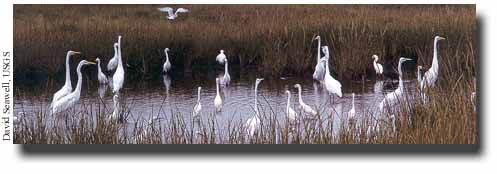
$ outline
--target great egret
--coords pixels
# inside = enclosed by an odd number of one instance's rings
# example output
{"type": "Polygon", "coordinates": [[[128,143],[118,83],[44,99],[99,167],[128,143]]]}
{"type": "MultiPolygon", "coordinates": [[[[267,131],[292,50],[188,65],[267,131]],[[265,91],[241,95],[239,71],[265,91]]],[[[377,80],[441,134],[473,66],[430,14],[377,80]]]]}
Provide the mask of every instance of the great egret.
{"type": "Polygon", "coordinates": [[[348,118],[351,119],[355,119],[356,114],[355,107],[355,93],[352,93],[352,107],[348,113],[348,118]]]}
{"type": "Polygon", "coordinates": [[[255,115],[251,118],[246,121],[246,130],[248,135],[253,136],[256,130],[259,128],[260,124],[259,112],[258,108],[257,93],[258,86],[261,81],[265,79],[261,78],[257,78],[255,84],[254,95],[255,93],[255,104],[254,102],[255,115]]]}
{"type": "Polygon", "coordinates": [[[70,67],[69,63],[71,55],[80,54],[80,52],[76,52],[71,50],[67,52],[66,57],[66,72],[65,83],[63,87],[58,91],[55,93],[53,98],[52,105],[57,101],[63,97],[71,93],[72,91],[72,87],[70,73],[70,67]]]}
{"type": "Polygon", "coordinates": [[[157,9],[162,12],[167,13],[167,19],[172,20],[176,19],[178,17],[178,13],[185,13],[189,12],[189,10],[185,8],[178,8],[174,14],[173,12],[173,8],[169,7],[162,7],[157,9]]]}
{"type": "Polygon", "coordinates": [[[169,60],[168,54],[169,48],[165,48],[164,51],[166,56],[166,60],[163,66],[163,72],[167,73],[171,68],[171,64],[169,60]]]}
{"type": "Polygon", "coordinates": [[[298,89],[298,93],[300,108],[305,114],[311,115],[315,115],[318,113],[308,105],[304,103],[303,99],[302,98],[302,92],[301,85],[299,84],[295,84],[294,87],[298,89]]]}
{"type": "Polygon", "coordinates": [[[321,62],[324,62],[326,67],[325,69],[326,71],[324,81],[326,90],[327,90],[330,95],[336,94],[337,96],[342,97],[341,85],[339,81],[335,80],[330,74],[329,65],[329,50],[327,46],[323,46],[327,53],[325,53],[325,59],[321,59],[321,62]]]}
{"type": "Polygon", "coordinates": [[[98,79],[100,84],[107,84],[108,81],[107,78],[103,72],[102,72],[100,64],[101,63],[99,58],[96,58],[96,60],[98,68],[98,79]]]}
{"type": "Polygon", "coordinates": [[[438,61],[438,56],[437,45],[438,41],[443,40],[445,40],[445,38],[438,36],[436,36],[434,40],[433,55],[432,65],[430,69],[426,72],[425,73],[423,79],[424,79],[424,83],[421,87],[423,90],[427,84],[428,87],[433,87],[438,77],[439,70],[438,61]]]}
{"type": "Polygon", "coordinates": [[[398,104],[403,101],[404,97],[404,87],[402,77],[403,73],[402,72],[402,63],[412,59],[408,58],[401,57],[399,60],[398,66],[399,78],[399,85],[397,89],[392,92],[388,93],[385,97],[380,103],[379,105],[380,111],[383,111],[385,105],[392,107],[398,104]]]}
{"type": "Polygon", "coordinates": [[[193,111],[193,116],[195,117],[199,116],[200,112],[202,108],[200,100],[200,97],[201,87],[198,87],[198,95],[197,104],[194,106],[193,111]]]}
{"type": "MultiPolygon", "coordinates": [[[[121,53],[120,49],[121,49],[119,45],[117,61],[118,63],[118,65],[116,70],[114,74],[112,79],[113,83],[112,88],[113,86],[113,93],[118,93],[119,91],[123,86],[125,76],[124,76],[125,74],[123,66],[121,53]]],[[[121,40],[121,36],[119,36],[119,41],[121,40]]]]}
{"type": "Polygon", "coordinates": [[[224,50],[220,50],[220,53],[216,56],[216,60],[219,64],[223,64],[223,63],[227,62],[227,58],[225,54],[224,55],[224,50]]]}
{"type": "Polygon", "coordinates": [[[95,63],[84,60],[83,60],[78,64],[77,71],[78,79],[76,87],[76,89],[72,92],[56,101],[52,106],[52,114],[54,114],[62,112],[70,108],[75,105],[78,100],[79,102],[81,92],[82,80],[81,68],[85,65],[94,64],[96,64],[95,63]]]}
{"type": "Polygon", "coordinates": [[[374,59],[373,64],[375,71],[377,75],[382,75],[383,73],[383,67],[380,63],[376,62],[378,61],[378,57],[377,55],[373,55],[372,58],[374,59]]]}
{"type": "Polygon", "coordinates": [[[325,72],[326,72],[324,63],[321,61],[320,52],[321,44],[321,40],[320,36],[316,36],[314,39],[314,40],[318,40],[317,55],[317,62],[315,68],[315,72],[314,70],[313,77],[314,79],[319,81],[323,81],[325,76],[325,72]]]}
{"type": "Polygon", "coordinates": [[[107,70],[109,71],[114,70],[117,66],[118,61],[117,63],[117,61],[119,53],[118,52],[118,44],[117,42],[113,44],[114,50],[114,55],[109,61],[107,65],[107,70]]]}
{"type": "Polygon", "coordinates": [[[219,83],[220,79],[218,78],[216,78],[216,96],[214,100],[214,104],[216,109],[216,112],[220,112],[222,107],[222,100],[220,96],[219,89],[219,83]]]}
{"type": "Polygon", "coordinates": [[[297,116],[296,112],[290,107],[291,95],[290,91],[288,90],[286,90],[286,92],[288,96],[287,100],[286,115],[288,119],[292,122],[296,120],[297,116]]]}
{"type": "Polygon", "coordinates": [[[221,76],[220,83],[221,85],[225,86],[229,85],[230,81],[230,77],[228,69],[228,62],[226,59],[225,64],[225,72],[223,76],[222,78],[221,76]]]}

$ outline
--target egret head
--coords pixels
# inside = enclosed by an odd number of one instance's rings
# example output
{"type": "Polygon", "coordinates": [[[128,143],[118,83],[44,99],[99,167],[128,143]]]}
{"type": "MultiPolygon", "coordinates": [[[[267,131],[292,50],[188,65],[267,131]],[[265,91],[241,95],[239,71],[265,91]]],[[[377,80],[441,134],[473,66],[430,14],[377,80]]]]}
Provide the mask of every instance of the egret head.
{"type": "Polygon", "coordinates": [[[258,85],[261,81],[265,80],[262,78],[257,78],[256,81],[256,85],[258,85]]]}
{"type": "Polygon", "coordinates": [[[71,51],[68,51],[69,56],[70,55],[80,54],[82,53],[78,52],[70,50],[71,51]]]}
{"type": "Polygon", "coordinates": [[[286,94],[291,95],[290,91],[288,90],[286,90],[286,94]]]}
{"type": "Polygon", "coordinates": [[[296,84],[295,83],[294,88],[301,88],[301,85],[300,84],[296,84]]]}
{"type": "Polygon", "coordinates": [[[406,58],[402,57],[399,59],[399,63],[402,63],[406,61],[413,60],[410,58],[406,58]]]}
{"type": "Polygon", "coordinates": [[[320,36],[318,35],[313,39],[316,40],[320,39],[320,36]]]}
{"type": "Polygon", "coordinates": [[[118,37],[119,40],[123,38],[122,37],[120,34],[118,37]]]}
{"type": "Polygon", "coordinates": [[[97,58],[94,60],[98,63],[100,63],[100,59],[98,58],[97,58]]]}
{"type": "Polygon", "coordinates": [[[117,42],[115,43],[113,44],[115,45],[113,45],[115,49],[117,49],[119,45],[117,42]]]}
{"type": "Polygon", "coordinates": [[[373,59],[378,60],[378,57],[375,53],[372,57],[373,59]]]}
{"type": "Polygon", "coordinates": [[[422,70],[422,66],[418,66],[418,71],[422,70]]]}
{"type": "Polygon", "coordinates": [[[202,88],[202,87],[199,86],[198,89],[199,94],[200,92],[202,88]]]}
{"type": "Polygon", "coordinates": [[[217,84],[220,80],[220,78],[216,78],[216,82],[217,84]]]}
{"type": "Polygon", "coordinates": [[[171,50],[169,48],[165,48],[164,51],[165,52],[167,52],[171,50]]]}
{"type": "Polygon", "coordinates": [[[224,50],[222,49],[221,48],[220,53],[224,53],[224,50]]]}
{"type": "Polygon", "coordinates": [[[435,39],[437,41],[441,40],[445,40],[445,38],[440,36],[436,36],[435,39]]]}

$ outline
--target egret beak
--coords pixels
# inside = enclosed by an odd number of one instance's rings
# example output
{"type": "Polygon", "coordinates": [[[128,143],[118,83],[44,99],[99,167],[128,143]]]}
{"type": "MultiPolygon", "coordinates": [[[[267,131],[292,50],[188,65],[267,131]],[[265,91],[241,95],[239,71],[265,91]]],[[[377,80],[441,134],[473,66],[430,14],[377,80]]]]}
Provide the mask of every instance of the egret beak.
{"type": "Polygon", "coordinates": [[[440,37],[439,36],[440,40],[445,40],[445,38],[444,37],[440,37]]]}
{"type": "Polygon", "coordinates": [[[97,63],[88,61],[88,64],[92,64],[95,65],[97,63]]]}
{"type": "Polygon", "coordinates": [[[413,59],[409,58],[405,58],[406,62],[408,59],[409,61],[413,59]]]}
{"type": "Polygon", "coordinates": [[[82,54],[79,52],[73,52],[73,54],[82,54]]]}

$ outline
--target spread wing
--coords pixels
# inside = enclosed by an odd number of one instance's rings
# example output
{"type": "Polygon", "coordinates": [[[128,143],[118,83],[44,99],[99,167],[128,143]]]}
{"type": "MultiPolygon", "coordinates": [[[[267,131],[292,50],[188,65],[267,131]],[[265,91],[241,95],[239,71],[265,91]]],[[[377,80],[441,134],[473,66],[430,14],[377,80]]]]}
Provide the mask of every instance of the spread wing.
{"type": "MultiPolygon", "coordinates": [[[[189,12],[189,10],[185,8],[178,8],[176,12],[177,13],[185,13],[189,12]]],[[[172,9],[171,8],[171,10],[172,10],[172,9]]]]}
{"type": "Polygon", "coordinates": [[[173,14],[173,9],[170,7],[162,7],[157,9],[162,12],[168,13],[168,16],[172,16],[173,14]]]}

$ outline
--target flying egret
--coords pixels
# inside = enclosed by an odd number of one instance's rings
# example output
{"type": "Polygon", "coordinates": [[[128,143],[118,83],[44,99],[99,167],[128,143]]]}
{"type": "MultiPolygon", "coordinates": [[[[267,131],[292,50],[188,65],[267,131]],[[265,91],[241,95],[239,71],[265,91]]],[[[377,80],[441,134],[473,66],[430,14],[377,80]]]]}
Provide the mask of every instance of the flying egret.
{"type": "Polygon", "coordinates": [[[109,61],[107,65],[107,70],[109,71],[113,70],[117,67],[118,51],[118,44],[117,42],[113,44],[114,50],[114,55],[109,61]]]}
{"type": "Polygon", "coordinates": [[[216,56],[216,60],[219,64],[223,64],[223,63],[227,62],[227,58],[225,54],[224,55],[224,50],[220,50],[220,53],[216,56]]]}
{"type": "Polygon", "coordinates": [[[176,19],[178,17],[178,13],[185,13],[189,12],[189,10],[185,8],[178,8],[173,14],[173,8],[169,7],[162,7],[157,9],[162,12],[167,13],[167,19],[172,20],[176,19]]]}
{"type": "Polygon", "coordinates": [[[373,64],[375,71],[377,75],[382,75],[383,73],[383,67],[380,63],[376,62],[378,61],[378,57],[377,55],[373,55],[372,58],[374,59],[373,64]]]}
{"type": "Polygon", "coordinates": [[[438,56],[437,45],[438,41],[443,40],[445,40],[445,38],[438,36],[436,36],[434,40],[433,55],[432,65],[430,69],[426,72],[425,73],[423,78],[424,80],[423,86],[420,87],[423,89],[424,89],[426,85],[429,87],[433,87],[438,77],[439,70],[438,61],[438,56]]]}
{"type": "Polygon", "coordinates": [[[289,120],[290,121],[292,122],[296,120],[297,119],[297,115],[295,111],[290,107],[291,95],[290,91],[288,90],[286,90],[286,92],[288,96],[287,100],[286,115],[289,120]]]}
{"type": "Polygon", "coordinates": [[[355,93],[352,93],[352,107],[348,113],[348,118],[351,119],[355,119],[356,114],[355,107],[355,93]]]}
{"type": "Polygon", "coordinates": [[[198,87],[198,95],[197,104],[194,106],[193,111],[193,116],[195,117],[199,116],[200,112],[202,108],[200,100],[200,97],[201,87],[198,87]]]}
{"type": "Polygon", "coordinates": [[[330,74],[329,65],[329,50],[327,46],[323,46],[327,53],[325,53],[325,59],[321,59],[321,62],[324,62],[326,67],[325,69],[326,71],[324,81],[326,90],[327,90],[330,95],[336,94],[338,97],[342,97],[341,85],[339,81],[335,80],[330,74]]]}
{"type": "Polygon", "coordinates": [[[58,100],[72,92],[72,87],[70,73],[70,67],[69,63],[71,55],[80,54],[80,52],[76,52],[71,50],[67,52],[66,57],[66,72],[65,83],[64,85],[60,90],[55,93],[53,98],[52,105],[58,100]]]}
{"type": "Polygon", "coordinates": [[[399,78],[399,85],[397,89],[392,92],[388,93],[385,97],[380,103],[379,106],[381,112],[382,110],[383,112],[384,106],[388,105],[388,106],[392,107],[398,104],[403,101],[404,97],[404,87],[402,77],[403,73],[402,72],[402,63],[412,59],[408,58],[401,57],[399,60],[398,66],[399,78]]]}
{"type": "Polygon", "coordinates": [[[99,58],[96,58],[96,60],[98,68],[98,79],[100,84],[107,84],[108,81],[106,76],[105,75],[102,71],[100,64],[101,63],[99,58]]]}
{"type": "Polygon", "coordinates": [[[294,87],[298,89],[298,93],[300,108],[304,113],[309,115],[313,115],[313,116],[317,114],[317,112],[313,109],[309,105],[305,104],[302,98],[302,92],[301,85],[299,84],[295,84],[294,87]]]}
{"type": "Polygon", "coordinates": [[[167,73],[171,68],[171,64],[169,60],[168,54],[169,48],[165,48],[164,51],[166,56],[166,60],[163,66],[163,72],[167,73]]]}
{"type": "Polygon", "coordinates": [[[216,96],[214,100],[214,104],[216,109],[216,112],[220,112],[222,107],[222,101],[219,91],[219,83],[220,79],[218,78],[216,78],[216,96]]]}
{"type": "Polygon", "coordinates": [[[56,101],[52,106],[52,115],[58,113],[65,111],[73,106],[79,101],[81,93],[82,79],[81,69],[84,65],[95,64],[95,63],[84,60],[83,60],[78,64],[77,71],[78,79],[76,87],[76,89],[72,92],[56,101]]]}
{"type": "Polygon", "coordinates": [[[316,36],[314,39],[314,40],[318,40],[317,55],[317,62],[315,68],[315,72],[314,70],[313,77],[314,79],[319,81],[323,81],[325,76],[325,72],[326,72],[324,63],[321,61],[319,60],[323,59],[320,57],[321,53],[320,55],[321,44],[321,40],[320,36],[316,36]]]}
{"type": "MultiPolygon", "coordinates": [[[[118,65],[116,70],[114,74],[112,79],[113,83],[112,88],[113,86],[113,93],[118,93],[119,91],[123,86],[125,75],[124,69],[123,66],[120,48],[120,46],[119,46],[117,59],[118,65]]],[[[121,36],[119,36],[119,40],[121,40],[121,36]]]]}
{"type": "Polygon", "coordinates": [[[246,130],[248,135],[253,136],[257,129],[259,128],[260,124],[259,112],[258,108],[257,93],[258,86],[261,81],[265,79],[261,78],[257,78],[255,84],[254,95],[255,93],[255,104],[254,102],[255,115],[251,118],[246,121],[246,130]]]}
{"type": "Polygon", "coordinates": [[[220,83],[221,85],[225,86],[229,85],[230,81],[230,77],[228,69],[228,62],[226,58],[225,60],[225,72],[223,76],[222,78],[221,76],[220,83]]]}

